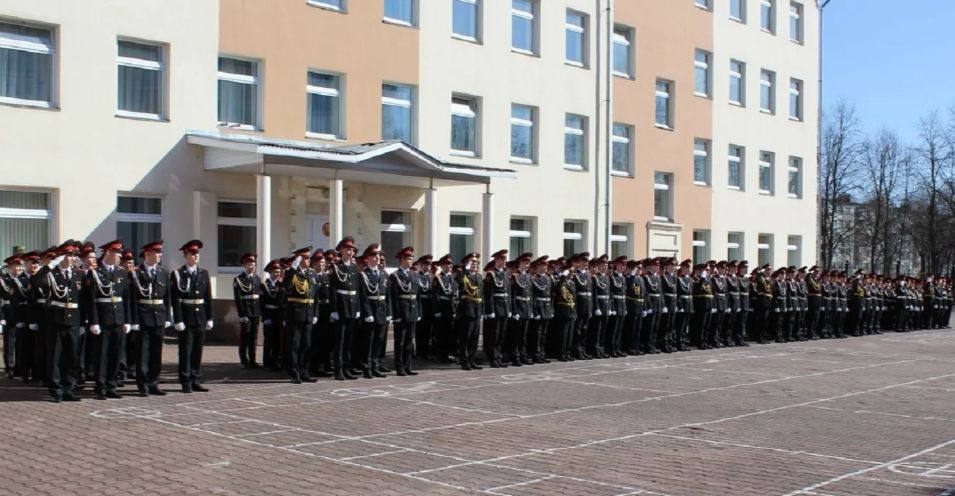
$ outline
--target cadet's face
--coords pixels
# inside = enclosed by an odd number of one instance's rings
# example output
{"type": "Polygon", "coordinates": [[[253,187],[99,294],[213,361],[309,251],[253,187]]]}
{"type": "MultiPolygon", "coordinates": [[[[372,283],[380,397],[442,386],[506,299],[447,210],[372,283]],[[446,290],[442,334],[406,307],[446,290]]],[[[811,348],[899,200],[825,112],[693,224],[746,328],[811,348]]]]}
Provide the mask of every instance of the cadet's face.
{"type": "Polygon", "coordinates": [[[256,266],[256,262],[252,261],[245,263],[243,267],[246,271],[250,273],[255,271],[256,266]]]}
{"type": "Polygon", "coordinates": [[[347,248],[343,248],[342,253],[342,257],[346,260],[351,260],[354,256],[356,251],[352,248],[345,247],[347,248]]]}
{"type": "Polygon", "coordinates": [[[325,270],[326,264],[324,257],[323,257],[316,259],[316,270],[321,271],[325,270]]]}
{"type": "Polygon", "coordinates": [[[184,257],[187,264],[188,265],[197,265],[199,262],[200,257],[198,253],[186,253],[184,257]]]}
{"type": "Polygon", "coordinates": [[[529,262],[525,261],[521,261],[520,264],[520,270],[525,271],[529,268],[529,262]]]}
{"type": "Polygon", "coordinates": [[[64,262],[66,266],[71,266],[76,263],[76,262],[78,258],[76,255],[72,254],[66,254],[64,258],[64,262]]]}
{"type": "Polygon", "coordinates": [[[90,253],[86,255],[84,260],[85,264],[88,268],[94,268],[97,266],[97,262],[95,256],[95,255],[96,254],[90,253]]]}
{"type": "Polygon", "coordinates": [[[269,272],[272,278],[273,279],[277,279],[279,278],[281,274],[281,270],[277,269],[274,269],[269,272]]]}
{"type": "Polygon", "coordinates": [[[151,252],[146,252],[144,256],[144,260],[147,265],[155,265],[159,262],[160,256],[158,253],[153,252],[149,251],[151,252]]]}
{"type": "Polygon", "coordinates": [[[405,269],[410,269],[412,266],[412,261],[413,263],[412,257],[403,257],[399,259],[399,266],[405,269]]]}
{"type": "Polygon", "coordinates": [[[118,265],[121,260],[121,252],[113,250],[108,252],[103,258],[104,262],[109,265],[118,265]]]}
{"type": "Polygon", "coordinates": [[[300,256],[301,258],[300,266],[307,268],[311,268],[311,259],[309,255],[305,254],[300,256]]]}

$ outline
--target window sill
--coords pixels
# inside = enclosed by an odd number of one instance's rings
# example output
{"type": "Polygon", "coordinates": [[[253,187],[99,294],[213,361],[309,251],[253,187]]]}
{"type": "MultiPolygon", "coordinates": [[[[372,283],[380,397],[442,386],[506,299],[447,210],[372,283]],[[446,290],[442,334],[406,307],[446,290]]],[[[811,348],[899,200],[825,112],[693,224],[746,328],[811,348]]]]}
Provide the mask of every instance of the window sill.
{"type": "Polygon", "coordinates": [[[521,157],[515,157],[511,156],[509,160],[510,163],[526,165],[534,165],[536,162],[532,159],[525,158],[521,157]]]}
{"type": "Polygon", "coordinates": [[[732,21],[745,25],[746,23],[746,21],[744,19],[730,15],[729,18],[732,21]]]}
{"type": "Polygon", "coordinates": [[[803,122],[803,118],[791,117],[788,119],[793,122],[803,122]]]}
{"type": "Polygon", "coordinates": [[[761,28],[760,31],[763,33],[775,36],[775,32],[771,30],[769,30],[765,28],[761,28]]]}
{"type": "Polygon", "coordinates": [[[793,199],[801,199],[801,196],[796,194],[789,193],[787,196],[788,198],[793,199]]]}
{"type": "Polygon", "coordinates": [[[800,46],[804,46],[804,44],[803,40],[794,39],[790,38],[790,42],[792,42],[792,43],[800,46]]]}
{"type": "Polygon", "coordinates": [[[53,106],[50,102],[46,101],[29,100],[10,97],[0,97],[0,104],[19,107],[49,110],[58,110],[58,108],[53,106]]]}
{"type": "Polygon", "coordinates": [[[511,52],[517,54],[532,57],[539,58],[539,54],[533,51],[529,50],[511,47],[511,52]]]}
{"type": "Polygon", "coordinates": [[[654,126],[655,127],[662,130],[669,131],[674,131],[674,128],[670,126],[663,124],[655,123],[654,126]]]}
{"type": "Polygon", "coordinates": [[[728,185],[727,188],[731,190],[738,191],[742,191],[742,188],[738,186],[736,186],[728,185]]]}
{"type": "Polygon", "coordinates": [[[306,5],[313,7],[323,10],[337,13],[342,14],[346,14],[348,10],[331,5],[312,0],[308,0],[306,5]]]}
{"type": "Polygon", "coordinates": [[[155,114],[149,114],[133,112],[121,110],[116,110],[115,117],[127,119],[147,121],[162,122],[169,122],[169,120],[159,115],[155,114]]]}
{"type": "Polygon", "coordinates": [[[617,177],[629,177],[631,178],[635,176],[630,172],[628,171],[621,171],[611,170],[611,175],[617,177]]]}
{"type": "Polygon", "coordinates": [[[773,196],[773,194],[771,191],[763,190],[759,190],[758,194],[764,196],[773,196]]]}
{"type": "Polygon", "coordinates": [[[709,183],[700,181],[694,181],[693,184],[699,186],[708,187],[709,185],[709,183]]]}
{"type": "Polygon", "coordinates": [[[231,130],[259,131],[258,127],[253,125],[233,123],[225,123],[221,122],[217,124],[217,127],[226,129],[231,130]]]}
{"type": "Polygon", "coordinates": [[[701,5],[694,3],[694,6],[703,11],[712,13],[712,9],[710,7],[703,5],[701,5]]]}
{"type": "Polygon", "coordinates": [[[414,23],[398,19],[394,19],[386,17],[382,18],[382,23],[385,24],[415,29],[418,27],[414,23]]]}
{"type": "Polygon", "coordinates": [[[737,101],[731,101],[733,100],[729,101],[729,105],[734,106],[741,108],[745,108],[745,104],[741,102],[737,101]]]}
{"type": "Polygon", "coordinates": [[[702,93],[694,92],[694,96],[706,99],[712,99],[710,95],[702,93]]]}
{"type": "Polygon", "coordinates": [[[581,165],[571,164],[564,164],[564,169],[570,171],[581,172],[585,172],[586,168],[585,167],[581,165]]]}
{"type": "Polygon", "coordinates": [[[628,80],[635,80],[634,76],[628,73],[617,72],[615,71],[611,74],[615,77],[628,80]]]}
{"type": "Polygon", "coordinates": [[[565,60],[565,65],[582,69],[588,69],[587,65],[581,62],[580,62],[565,60]]]}
{"type": "Polygon", "coordinates": [[[464,150],[452,150],[448,153],[453,156],[471,158],[477,158],[480,156],[476,152],[464,150]]]}
{"type": "Polygon", "coordinates": [[[306,132],[305,135],[306,138],[324,140],[322,141],[327,141],[344,142],[346,138],[338,136],[327,134],[318,133],[310,132],[306,132]]]}
{"type": "Polygon", "coordinates": [[[479,45],[482,45],[482,42],[478,39],[474,37],[452,33],[451,38],[465,42],[471,43],[479,45]]]}
{"type": "Polygon", "coordinates": [[[775,115],[775,112],[773,110],[769,110],[761,108],[760,111],[760,113],[771,116],[775,115]]]}

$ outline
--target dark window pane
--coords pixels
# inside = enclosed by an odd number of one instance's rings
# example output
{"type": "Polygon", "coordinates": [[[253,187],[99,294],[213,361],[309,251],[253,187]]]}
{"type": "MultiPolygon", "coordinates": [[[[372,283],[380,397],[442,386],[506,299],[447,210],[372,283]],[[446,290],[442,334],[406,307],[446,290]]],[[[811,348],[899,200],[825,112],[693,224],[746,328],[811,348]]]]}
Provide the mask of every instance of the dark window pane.
{"type": "Polygon", "coordinates": [[[137,222],[117,222],[117,237],[122,240],[126,246],[136,252],[145,244],[162,238],[162,225],[159,223],[137,222]]]}
{"type": "Polygon", "coordinates": [[[256,228],[249,226],[242,226],[220,225],[218,228],[218,267],[240,267],[241,256],[245,253],[255,251],[256,245],[256,228]]]}
{"type": "Polygon", "coordinates": [[[138,197],[119,196],[117,200],[117,213],[147,214],[161,214],[161,204],[162,202],[160,198],[138,197]]]}
{"type": "Polygon", "coordinates": [[[250,218],[254,219],[256,216],[256,203],[234,202],[222,201],[218,203],[218,217],[245,218],[250,218]]]}

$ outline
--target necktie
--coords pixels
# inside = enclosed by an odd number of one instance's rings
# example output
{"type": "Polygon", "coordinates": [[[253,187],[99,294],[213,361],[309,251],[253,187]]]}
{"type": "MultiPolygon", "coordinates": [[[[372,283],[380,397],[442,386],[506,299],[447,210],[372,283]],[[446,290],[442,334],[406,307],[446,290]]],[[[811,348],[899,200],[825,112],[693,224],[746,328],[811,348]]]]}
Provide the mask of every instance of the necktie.
{"type": "Polygon", "coordinates": [[[68,270],[66,272],[66,279],[69,280],[71,279],[71,272],[72,271],[68,270]]]}

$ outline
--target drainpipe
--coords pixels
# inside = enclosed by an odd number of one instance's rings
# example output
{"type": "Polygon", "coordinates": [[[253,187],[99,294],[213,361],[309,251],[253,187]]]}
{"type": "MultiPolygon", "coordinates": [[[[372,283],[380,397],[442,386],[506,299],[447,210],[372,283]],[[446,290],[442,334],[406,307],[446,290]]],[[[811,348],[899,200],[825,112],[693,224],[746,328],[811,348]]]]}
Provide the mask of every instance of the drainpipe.
{"type": "Polygon", "coordinates": [[[593,246],[594,256],[599,256],[600,251],[600,170],[599,166],[600,162],[601,126],[601,72],[602,66],[601,61],[603,53],[601,49],[601,17],[602,13],[601,6],[602,0],[595,0],[595,27],[596,31],[594,39],[595,47],[595,82],[594,149],[594,163],[592,168],[594,173],[594,207],[593,246]]]}
{"type": "Polygon", "coordinates": [[[613,24],[613,0],[606,0],[606,8],[605,12],[606,22],[606,28],[605,45],[607,57],[607,62],[604,76],[605,80],[604,108],[605,116],[605,162],[604,166],[605,180],[605,210],[606,219],[604,240],[607,254],[611,252],[612,216],[612,176],[611,171],[612,149],[612,50],[613,24]]]}

